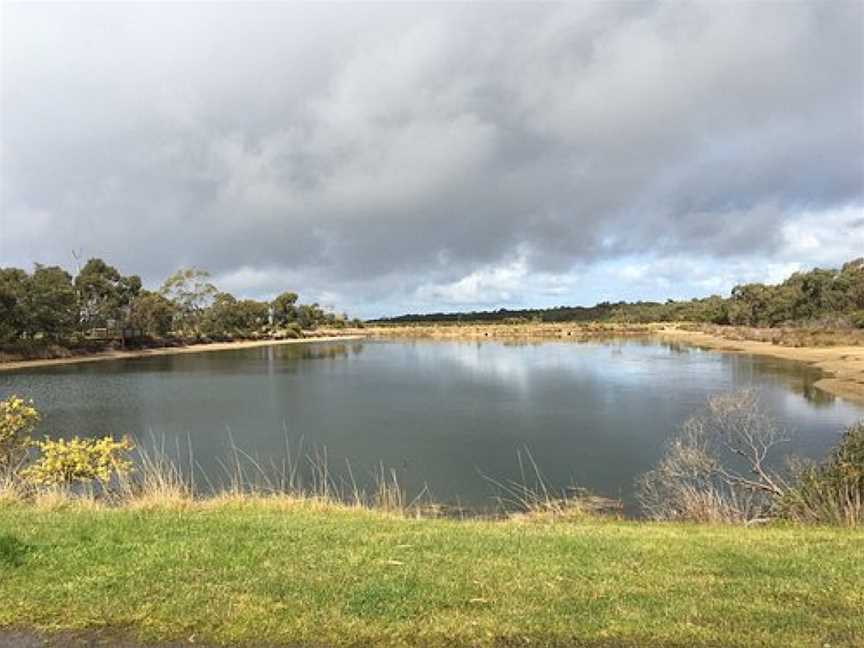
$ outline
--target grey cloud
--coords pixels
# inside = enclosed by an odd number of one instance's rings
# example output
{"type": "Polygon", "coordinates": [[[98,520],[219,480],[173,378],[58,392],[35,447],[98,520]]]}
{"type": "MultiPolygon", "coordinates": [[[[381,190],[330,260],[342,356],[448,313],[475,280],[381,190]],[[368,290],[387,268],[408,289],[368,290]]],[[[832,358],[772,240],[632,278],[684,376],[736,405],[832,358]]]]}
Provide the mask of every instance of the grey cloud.
{"type": "Polygon", "coordinates": [[[661,256],[697,252],[714,258],[772,255],[783,245],[782,226],[804,210],[827,210],[864,203],[864,10],[860,4],[595,4],[565,6],[223,5],[8,6],[3,27],[1,263],[66,262],[73,247],[108,258],[154,283],[179,264],[197,264],[247,286],[249,293],[273,291],[281,276],[362,303],[413,296],[421,286],[454,282],[482,268],[524,259],[528,272],[565,273],[573,268],[650,251],[661,256]]]}

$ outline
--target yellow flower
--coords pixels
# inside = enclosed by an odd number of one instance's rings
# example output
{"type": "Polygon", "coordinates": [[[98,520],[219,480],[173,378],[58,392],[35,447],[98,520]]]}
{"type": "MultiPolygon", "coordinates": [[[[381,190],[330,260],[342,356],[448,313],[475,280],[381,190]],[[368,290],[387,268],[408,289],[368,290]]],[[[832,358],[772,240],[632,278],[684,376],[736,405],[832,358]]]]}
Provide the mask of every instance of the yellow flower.
{"type": "Polygon", "coordinates": [[[12,395],[7,399],[0,402],[0,468],[13,466],[25,456],[27,448],[32,444],[30,435],[38,422],[40,418],[38,413],[31,401],[25,401],[18,396],[12,395]]]}
{"type": "Polygon", "coordinates": [[[36,444],[41,452],[40,458],[22,472],[22,476],[34,483],[47,485],[91,481],[107,483],[113,475],[126,475],[132,470],[132,464],[127,455],[133,446],[127,438],[116,441],[110,437],[104,437],[100,439],[83,439],[76,436],[69,440],[52,440],[48,438],[36,444]]]}

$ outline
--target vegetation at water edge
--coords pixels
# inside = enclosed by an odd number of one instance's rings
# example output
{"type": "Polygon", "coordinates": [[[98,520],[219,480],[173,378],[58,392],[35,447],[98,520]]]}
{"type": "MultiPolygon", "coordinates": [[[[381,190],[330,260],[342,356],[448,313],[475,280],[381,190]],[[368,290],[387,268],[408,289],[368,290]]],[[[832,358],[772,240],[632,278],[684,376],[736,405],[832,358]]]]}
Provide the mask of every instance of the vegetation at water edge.
{"type": "Polygon", "coordinates": [[[788,325],[846,328],[864,328],[864,257],[847,262],[839,269],[814,269],[808,272],[797,272],[777,285],[754,283],[735,286],[727,298],[718,295],[684,301],[648,302],[604,302],[591,307],[563,306],[548,308],[419,314],[410,314],[377,320],[376,323],[518,322],[611,322],[634,323],[665,322],[690,322],[751,327],[774,327],[788,325]]]}
{"type": "Polygon", "coordinates": [[[158,291],[144,290],[140,277],[133,275],[125,276],[102,259],[89,259],[74,277],[61,267],[36,265],[31,273],[18,268],[0,268],[0,350],[29,357],[43,355],[49,345],[82,350],[98,350],[113,341],[136,345],[161,344],[172,341],[302,337],[304,332],[322,326],[336,328],[361,324],[357,320],[350,322],[347,316],[326,311],[317,304],[299,304],[297,292],[285,291],[268,302],[237,298],[213,285],[209,273],[198,268],[182,268],[168,277],[158,291]]]}

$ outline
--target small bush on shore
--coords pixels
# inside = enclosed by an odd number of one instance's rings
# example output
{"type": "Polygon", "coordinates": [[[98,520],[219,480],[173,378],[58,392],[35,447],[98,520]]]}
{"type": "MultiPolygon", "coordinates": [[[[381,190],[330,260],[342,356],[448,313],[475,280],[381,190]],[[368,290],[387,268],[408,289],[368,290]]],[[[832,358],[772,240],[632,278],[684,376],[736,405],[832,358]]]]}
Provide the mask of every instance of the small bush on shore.
{"type": "Polygon", "coordinates": [[[32,403],[13,395],[7,399],[0,402],[0,471],[4,472],[11,471],[23,460],[32,443],[31,434],[40,418],[38,413],[32,403]]]}
{"type": "Polygon", "coordinates": [[[784,476],[770,467],[778,463],[777,446],[786,440],[776,421],[761,408],[756,392],[745,391],[711,398],[705,412],[686,421],[669,443],[665,453],[655,468],[638,478],[638,497],[646,514],[654,520],[683,520],[701,522],[747,523],[779,517],[807,523],[856,526],[864,523],[864,420],[849,428],[826,459],[816,464],[793,458],[786,461],[790,469],[784,476]]]}
{"type": "Polygon", "coordinates": [[[68,441],[62,439],[54,440],[47,437],[41,441],[34,442],[31,436],[41,417],[32,402],[13,395],[0,402],[0,495],[7,497],[19,492],[23,484],[40,485],[70,485],[83,482],[98,482],[106,485],[114,476],[123,477],[131,471],[132,464],[128,457],[133,445],[129,439],[115,440],[110,437],[98,439],[83,439],[76,437],[68,441]],[[40,453],[35,457],[30,456],[30,449],[36,447],[40,453]]]}
{"type": "Polygon", "coordinates": [[[838,445],[823,462],[816,464],[800,464],[794,467],[796,477],[795,484],[780,501],[779,508],[784,516],[803,522],[854,526],[864,523],[864,422],[860,422],[846,430],[838,445]]]}
{"type": "Polygon", "coordinates": [[[127,455],[132,448],[131,440],[125,439],[116,441],[110,437],[98,439],[83,439],[75,437],[69,441],[46,439],[35,444],[39,449],[41,454],[35,461],[21,472],[22,477],[29,482],[40,485],[70,485],[75,483],[95,481],[105,485],[115,476],[126,476],[131,470],[132,464],[127,455]]]}
{"type": "Polygon", "coordinates": [[[666,452],[655,469],[640,477],[638,481],[638,496],[645,511],[650,517],[660,520],[689,520],[703,522],[747,522],[769,515],[776,498],[785,494],[786,483],[768,464],[771,454],[786,440],[783,432],[763,408],[756,392],[745,390],[710,398],[704,413],[687,420],[668,445],[666,452]]]}
{"type": "Polygon", "coordinates": [[[277,330],[276,334],[274,335],[275,339],[299,339],[303,337],[303,333],[299,324],[295,322],[289,322],[283,327],[277,330]]]}

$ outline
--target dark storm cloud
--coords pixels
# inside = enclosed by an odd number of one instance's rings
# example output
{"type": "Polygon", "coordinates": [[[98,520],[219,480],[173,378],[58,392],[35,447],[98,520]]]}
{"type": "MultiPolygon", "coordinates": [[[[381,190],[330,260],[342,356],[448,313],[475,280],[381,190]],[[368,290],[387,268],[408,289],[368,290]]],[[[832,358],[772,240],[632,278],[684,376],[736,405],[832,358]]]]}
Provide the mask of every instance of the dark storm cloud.
{"type": "Polygon", "coordinates": [[[430,295],[441,302],[452,292],[519,283],[521,277],[558,275],[647,252],[664,258],[688,253],[714,259],[770,257],[788,243],[784,227],[802,215],[862,206],[864,134],[864,10],[860,3],[767,4],[601,4],[570,6],[219,5],[7,6],[4,10],[2,65],[2,205],[0,263],[68,262],[72,248],[108,258],[154,282],[182,263],[207,267],[241,291],[264,295],[292,280],[352,304],[399,303],[398,296],[430,295]]]}

